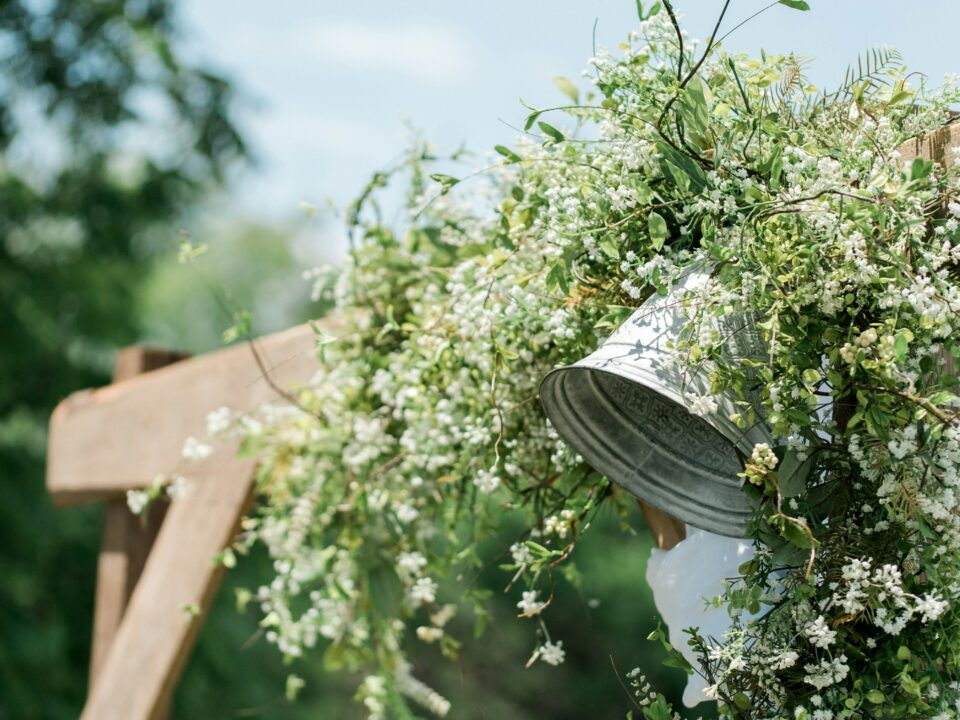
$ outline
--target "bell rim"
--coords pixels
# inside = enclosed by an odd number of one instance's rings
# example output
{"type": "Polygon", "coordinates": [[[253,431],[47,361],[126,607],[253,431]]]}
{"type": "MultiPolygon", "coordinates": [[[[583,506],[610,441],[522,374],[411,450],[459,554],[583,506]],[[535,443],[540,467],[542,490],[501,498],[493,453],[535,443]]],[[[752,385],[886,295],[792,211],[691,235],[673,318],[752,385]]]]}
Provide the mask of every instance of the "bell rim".
{"type": "MultiPolygon", "coordinates": [[[[743,538],[748,524],[753,517],[756,504],[742,491],[742,481],[737,489],[742,498],[742,509],[725,507],[720,518],[703,513],[704,505],[696,502],[692,492],[678,492],[679,486],[668,487],[667,481],[641,472],[636,467],[632,475],[611,466],[624,463],[589,427],[575,411],[567,411],[561,398],[563,392],[554,386],[559,376],[572,370],[600,373],[625,379],[660,395],[660,388],[651,388],[648,383],[602,368],[594,367],[582,361],[571,365],[555,368],[546,374],[539,384],[538,393],[544,411],[561,438],[593,468],[637,498],[695,527],[729,537],[743,538]],[[600,446],[607,447],[608,458],[599,450],[600,446]],[[637,492],[638,485],[643,492],[637,492]]],[[[708,421],[693,414],[678,400],[663,393],[666,399],[709,426],[708,421]]],[[[702,475],[703,480],[723,492],[723,488],[732,489],[731,485],[702,475]]],[[[665,455],[667,451],[651,440],[644,440],[650,451],[665,455]]],[[[730,442],[726,436],[713,428],[725,441],[730,442]]],[[[641,437],[646,434],[633,428],[641,437]]]]}
{"type": "Polygon", "coordinates": [[[750,456],[756,443],[772,443],[772,436],[764,422],[759,419],[751,425],[745,428],[738,427],[723,410],[734,410],[727,398],[721,395],[716,398],[721,406],[717,411],[700,415],[691,412],[681,394],[668,385],[662,384],[662,380],[654,373],[645,371],[633,363],[625,363],[614,358],[596,358],[598,351],[573,364],[551,369],[540,383],[540,389],[548,377],[555,373],[580,368],[596,372],[603,372],[629,380],[668,398],[692,416],[703,420],[718,432],[746,458],[750,456]],[[604,367],[614,365],[617,371],[604,367]]]}

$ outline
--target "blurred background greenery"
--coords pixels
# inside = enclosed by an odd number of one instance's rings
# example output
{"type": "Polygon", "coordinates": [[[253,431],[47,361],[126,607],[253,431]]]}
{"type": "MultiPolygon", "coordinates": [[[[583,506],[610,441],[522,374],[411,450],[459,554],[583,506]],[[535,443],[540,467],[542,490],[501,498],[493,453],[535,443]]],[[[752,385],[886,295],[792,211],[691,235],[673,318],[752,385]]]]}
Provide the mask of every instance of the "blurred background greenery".
{"type": "MultiPolygon", "coordinates": [[[[252,308],[258,331],[277,329],[310,317],[309,289],[299,274],[323,254],[310,243],[318,221],[267,222],[225,217],[220,199],[234,168],[252,160],[235,121],[235,91],[226,78],[182,59],[172,0],[22,1],[0,2],[0,382],[0,663],[0,718],[77,718],[86,693],[101,508],[93,505],[54,512],[44,489],[45,431],[50,410],[71,391],[109,383],[114,350],[143,340],[199,353],[216,347],[227,324],[222,304],[252,308]],[[184,230],[211,248],[198,273],[175,262],[179,233],[184,230]]],[[[455,718],[554,718],[623,717],[630,704],[612,665],[624,673],[635,665],[676,694],[683,677],[660,666],[658,651],[644,637],[655,627],[655,611],[643,575],[651,542],[638,517],[602,517],[576,550],[581,582],[564,588],[552,609],[552,627],[561,630],[568,661],[559,668],[523,666],[534,644],[534,627],[514,619],[516,598],[499,592],[507,578],[492,564],[479,581],[492,590],[493,617],[485,636],[465,644],[460,661],[452,664],[426,645],[416,656],[416,672],[453,701],[455,718]]],[[[320,656],[284,668],[278,654],[260,638],[254,615],[236,610],[233,591],[266,576],[266,558],[254,555],[229,574],[175,695],[174,718],[360,718],[363,709],[350,701],[358,678],[326,674],[320,656]],[[308,682],[295,705],[283,699],[287,673],[301,675],[308,682]]],[[[462,637],[472,636],[464,617],[462,637]]]]}

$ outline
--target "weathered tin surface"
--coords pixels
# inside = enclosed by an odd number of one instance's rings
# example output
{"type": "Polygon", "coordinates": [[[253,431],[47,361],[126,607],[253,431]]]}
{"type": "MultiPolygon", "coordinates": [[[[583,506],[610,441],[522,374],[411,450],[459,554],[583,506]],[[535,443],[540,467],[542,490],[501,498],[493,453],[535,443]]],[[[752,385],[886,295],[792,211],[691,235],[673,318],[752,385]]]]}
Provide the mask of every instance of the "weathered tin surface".
{"type": "MultiPolygon", "coordinates": [[[[685,293],[707,281],[708,271],[700,269],[688,273],[666,297],[652,296],[595,352],[573,365],[550,372],[541,383],[540,394],[545,411],[561,437],[593,467],[641,499],[695,527],[732,537],[743,537],[754,504],[740,488],[741,457],[749,456],[755,443],[770,442],[769,430],[761,423],[744,430],[729,419],[731,414],[742,410],[732,397],[717,396],[717,411],[696,416],[686,408],[684,396],[709,394],[709,384],[703,373],[685,374],[672,360],[667,344],[677,339],[687,320],[680,306],[685,293]]],[[[761,357],[764,351],[753,323],[746,321],[726,320],[718,330],[729,338],[727,347],[731,357],[761,357]]]]}

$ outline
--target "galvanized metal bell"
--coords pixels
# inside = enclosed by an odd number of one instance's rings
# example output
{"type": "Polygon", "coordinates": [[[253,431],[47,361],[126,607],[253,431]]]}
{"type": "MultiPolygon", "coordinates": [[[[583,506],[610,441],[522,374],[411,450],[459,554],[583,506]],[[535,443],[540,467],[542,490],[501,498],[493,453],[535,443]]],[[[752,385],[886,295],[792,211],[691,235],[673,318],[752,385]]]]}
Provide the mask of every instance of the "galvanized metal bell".
{"type": "MultiPolygon", "coordinates": [[[[742,410],[731,396],[716,396],[717,411],[698,415],[687,410],[685,395],[710,396],[709,383],[703,373],[686,374],[672,361],[667,342],[677,339],[687,320],[681,306],[683,295],[709,280],[709,268],[704,265],[687,272],[666,297],[652,296],[595,352],[573,365],[551,371],[540,384],[540,397],[545,411],[561,437],[594,468],[642,500],[695,527],[730,537],[743,537],[755,503],[741,489],[742,457],[749,457],[755,444],[772,440],[763,422],[742,430],[729,417],[742,410]]],[[[718,329],[728,339],[725,348],[732,357],[763,357],[764,350],[757,328],[748,317],[725,319],[718,329]]]]}

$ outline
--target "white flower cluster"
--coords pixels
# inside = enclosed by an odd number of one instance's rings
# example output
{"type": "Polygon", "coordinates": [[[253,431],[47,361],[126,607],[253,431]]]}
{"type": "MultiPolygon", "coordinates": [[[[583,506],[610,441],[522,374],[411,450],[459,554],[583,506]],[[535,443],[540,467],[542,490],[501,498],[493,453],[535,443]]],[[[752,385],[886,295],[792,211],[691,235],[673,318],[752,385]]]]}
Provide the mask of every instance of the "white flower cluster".
{"type": "Polygon", "coordinates": [[[872,612],[874,625],[891,635],[898,636],[917,615],[924,624],[938,619],[948,607],[948,603],[932,593],[927,593],[921,597],[906,592],[903,588],[903,578],[900,569],[888,563],[874,569],[871,560],[853,558],[842,568],[842,581],[831,585],[835,589],[830,604],[840,607],[845,614],[855,616],[868,610],[872,612]]]}

